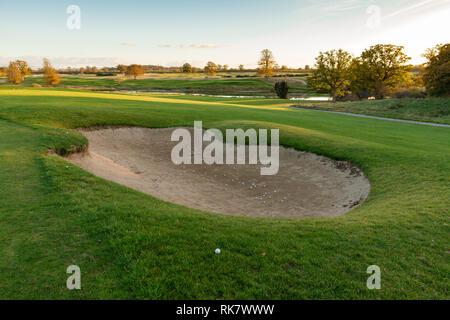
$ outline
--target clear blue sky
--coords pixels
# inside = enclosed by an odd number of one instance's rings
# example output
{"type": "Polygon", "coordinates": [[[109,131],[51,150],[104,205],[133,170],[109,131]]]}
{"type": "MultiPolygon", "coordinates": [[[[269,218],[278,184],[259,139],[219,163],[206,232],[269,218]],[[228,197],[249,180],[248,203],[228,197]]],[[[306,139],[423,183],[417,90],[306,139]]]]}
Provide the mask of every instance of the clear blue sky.
{"type": "Polygon", "coordinates": [[[131,63],[177,65],[188,62],[201,67],[208,61],[235,66],[241,63],[252,68],[256,63],[260,50],[268,48],[273,51],[279,64],[297,67],[312,64],[318,52],[335,48],[344,48],[357,56],[366,47],[379,43],[390,43],[404,45],[406,53],[413,57],[413,63],[422,62],[420,54],[428,47],[441,43],[450,42],[450,0],[322,0],[318,1],[304,0],[168,0],[126,1],[104,0],[12,1],[0,0],[0,44],[0,65],[4,65],[12,58],[24,58],[33,66],[41,65],[42,57],[49,57],[55,66],[110,65],[121,63],[131,63]],[[69,30],[65,24],[69,16],[66,12],[67,7],[72,4],[81,7],[81,30],[69,30]]]}

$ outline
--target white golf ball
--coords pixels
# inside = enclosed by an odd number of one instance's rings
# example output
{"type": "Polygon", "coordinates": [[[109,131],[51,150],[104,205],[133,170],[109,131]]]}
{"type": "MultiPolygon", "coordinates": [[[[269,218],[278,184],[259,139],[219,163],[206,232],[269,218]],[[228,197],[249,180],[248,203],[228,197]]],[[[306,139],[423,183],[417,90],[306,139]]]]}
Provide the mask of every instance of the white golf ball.
{"type": "Polygon", "coordinates": [[[221,251],[218,247],[215,251],[216,254],[220,254],[221,252],[221,251]]]}

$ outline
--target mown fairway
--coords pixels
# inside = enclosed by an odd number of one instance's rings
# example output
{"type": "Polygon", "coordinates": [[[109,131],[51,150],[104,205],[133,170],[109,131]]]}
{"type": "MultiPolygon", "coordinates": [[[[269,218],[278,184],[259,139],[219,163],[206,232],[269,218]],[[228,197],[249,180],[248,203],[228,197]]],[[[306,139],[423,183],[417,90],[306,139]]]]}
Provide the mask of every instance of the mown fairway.
{"type": "Polygon", "coordinates": [[[450,129],[350,117],[341,115],[285,109],[286,102],[279,100],[228,99],[94,93],[84,91],[1,87],[0,96],[0,299],[41,298],[198,299],[350,299],[448,299],[450,262],[449,218],[450,192],[450,129]],[[51,149],[64,153],[82,146],[87,140],[70,128],[109,125],[126,125],[152,127],[193,126],[193,120],[203,120],[204,127],[237,128],[257,127],[280,128],[282,145],[347,160],[361,167],[371,182],[371,194],[363,205],[340,217],[298,220],[233,217],[197,211],[165,202],[93,176],[55,156],[44,156],[45,151],[51,149]],[[82,273],[82,290],[66,290],[66,267],[72,264],[80,265],[82,273]],[[381,267],[382,290],[366,289],[367,267],[374,264],[381,267]],[[222,254],[214,255],[215,248],[221,248],[222,254]]]}
{"type": "MultiPolygon", "coordinates": [[[[145,79],[139,78],[135,80],[132,78],[124,79],[120,77],[106,77],[86,76],[74,77],[70,76],[62,77],[58,87],[103,90],[109,91],[114,90],[118,90],[133,91],[137,90],[144,91],[163,91],[220,95],[238,95],[253,96],[258,95],[271,96],[275,96],[274,84],[263,78],[223,78],[217,77],[207,78],[183,77],[169,74],[168,78],[159,79],[155,78],[145,79]]],[[[302,85],[298,82],[294,81],[290,86],[290,93],[294,96],[302,96],[317,95],[315,90],[302,85]]],[[[45,85],[45,80],[41,77],[27,77],[22,85],[29,86],[34,84],[45,85]]],[[[298,80],[304,80],[304,77],[297,77],[298,80]]],[[[2,85],[8,85],[5,80],[2,85]]]]}
{"type": "Polygon", "coordinates": [[[446,98],[429,98],[425,99],[391,99],[371,101],[361,101],[336,103],[328,102],[323,103],[311,102],[303,102],[300,107],[313,109],[352,113],[393,118],[437,123],[446,124],[450,124],[450,99],[446,98]]]}
{"type": "MultiPolygon", "coordinates": [[[[100,90],[122,90],[163,91],[210,94],[221,95],[221,94],[254,96],[256,95],[275,96],[273,84],[265,81],[261,78],[234,78],[230,79],[222,78],[206,78],[202,79],[190,78],[180,79],[173,76],[168,79],[135,79],[130,78],[125,80],[116,81],[121,78],[86,76],[84,77],[62,77],[60,83],[56,86],[70,88],[86,88],[100,90]]],[[[305,86],[297,85],[290,85],[290,93],[293,95],[318,95],[314,90],[305,86]]],[[[34,84],[45,85],[45,80],[41,77],[27,77],[24,82],[25,87],[34,84]]],[[[5,86],[8,83],[4,82],[5,86]]]]}

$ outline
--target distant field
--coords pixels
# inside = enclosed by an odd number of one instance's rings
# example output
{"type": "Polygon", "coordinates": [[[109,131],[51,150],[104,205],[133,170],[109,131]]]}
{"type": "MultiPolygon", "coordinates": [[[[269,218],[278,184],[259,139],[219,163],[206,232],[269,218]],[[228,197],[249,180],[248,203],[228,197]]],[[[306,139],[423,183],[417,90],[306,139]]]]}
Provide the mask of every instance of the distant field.
{"type": "MultiPolygon", "coordinates": [[[[61,78],[61,82],[57,87],[89,88],[90,89],[105,90],[156,91],[168,91],[190,93],[197,93],[221,95],[246,95],[250,96],[254,95],[275,96],[273,81],[279,78],[275,78],[268,81],[262,78],[221,78],[217,77],[192,79],[172,76],[165,79],[151,78],[147,78],[129,79],[118,82],[119,77],[99,77],[91,76],[79,77],[65,76],[61,78]]],[[[290,86],[290,92],[291,96],[309,96],[318,94],[314,90],[302,85],[301,81],[295,81],[296,78],[288,78],[294,84],[290,86]]],[[[29,86],[35,83],[45,85],[43,77],[27,77],[22,85],[29,86]]],[[[305,80],[299,77],[298,80],[305,80]]]]}
{"type": "Polygon", "coordinates": [[[312,109],[333,111],[354,113],[368,115],[410,120],[439,123],[444,124],[450,124],[450,98],[427,98],[425,99],[391,99],[371,101],[343,102],[336,103],[328,102],[308,102],[296,103],[299,107],[312,109]]]}

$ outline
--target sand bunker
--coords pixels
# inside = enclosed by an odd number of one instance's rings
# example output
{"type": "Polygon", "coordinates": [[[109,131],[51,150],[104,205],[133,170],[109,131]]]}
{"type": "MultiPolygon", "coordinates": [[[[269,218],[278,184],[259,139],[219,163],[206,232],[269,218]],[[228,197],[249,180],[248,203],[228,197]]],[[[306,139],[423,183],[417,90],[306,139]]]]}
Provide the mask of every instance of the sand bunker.
{"type": "Polygon", "coordinates": [[[80,130],[89,140],[89,152],[68,156],[69,161],[99,177],[107,179],[151,195],[159,199],[197,209],[224,214],[263,217],[278,217],[293,218],[337,216],[362,203],[369,193],[370,185],[360,170],[347,162],[340,162],[313,154],[280,147],[280,166],[278,174],[273,176],[260,176],[260,165],[174,165],[171,160],[171,151],[176,142],[171,142],[170,137],[173,129],[119,128],[80,130]]]}

